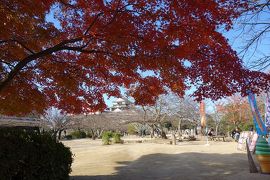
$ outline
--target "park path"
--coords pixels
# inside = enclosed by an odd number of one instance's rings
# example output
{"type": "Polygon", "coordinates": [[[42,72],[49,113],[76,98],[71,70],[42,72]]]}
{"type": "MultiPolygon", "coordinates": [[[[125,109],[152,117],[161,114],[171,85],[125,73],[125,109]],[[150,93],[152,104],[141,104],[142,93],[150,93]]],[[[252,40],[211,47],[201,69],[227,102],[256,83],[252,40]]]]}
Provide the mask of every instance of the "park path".
{"type": "Polygon", "coordinates": [[[87,139],[79,140],[65,141],[64,143],[71,148],[72,151],[75,155],[72,167],[71,179],[76,180],[99,179],[103,180],[112,179],[119,180],[123,179],[132,180],[157,179],[172,180],[170,179],[197,180],[203,179],[212,180],[225,180],[229,179],[236,180],[270,180],[270,175],[252,174],[249,173],[247,157],[245,153],[237,150],[235,142],[210,142],[210,146],[206,146],[204,141],[185,142],[175,146],[166,144],[143,143],[103,146],[99,140],[94,141],[87,139]]]}

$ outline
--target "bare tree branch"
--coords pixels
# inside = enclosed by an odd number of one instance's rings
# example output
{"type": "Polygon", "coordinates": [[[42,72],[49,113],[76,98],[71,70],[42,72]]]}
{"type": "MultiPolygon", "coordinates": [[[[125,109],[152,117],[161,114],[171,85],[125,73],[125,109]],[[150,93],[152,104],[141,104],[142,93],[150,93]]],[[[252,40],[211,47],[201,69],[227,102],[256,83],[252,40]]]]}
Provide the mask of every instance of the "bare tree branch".
{"type": "MultiPolygon", "coordinates": [[[[261,50],[262,44],[267,40],[265,39],[269,37],[270,27],[269,19],[270,11],[270,0],[264,1],[265,0],[260,0],[256,1],[250,0],[252,1],[248,1],[249,7],[246,11],[243,11],[243,13],[240,19],[239,18],[242,31],[239,35],[243,38],[243,36],[246,40],[246,44],[239,53],[239,55],[243,58],[249,58],[246,62],[247,68],[255,68],[258,70],[263,70],[269,67],[268,58],[263,58],[263,53],[259,53],[260,48],[261,50]],[[254,56],[257,56],[258,54],[259,58],[254,56]]],[[[269,57],[269,54],[264,55],[269,57]]],[[[270,52],[265,52],[268,53],[270,52]]]]}

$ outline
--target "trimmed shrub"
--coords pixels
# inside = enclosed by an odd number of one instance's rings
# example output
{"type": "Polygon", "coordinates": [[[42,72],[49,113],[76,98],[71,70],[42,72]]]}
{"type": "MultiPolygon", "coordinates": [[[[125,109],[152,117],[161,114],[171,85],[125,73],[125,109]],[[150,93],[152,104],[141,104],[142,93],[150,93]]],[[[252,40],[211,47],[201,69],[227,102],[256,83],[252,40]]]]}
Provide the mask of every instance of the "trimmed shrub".
{"type": "Polygon", "coordinates": [[[88,131],[86,135],[86,137],[90,138],[94,137],[93,136],[92,132],[88,131]]]}
{"type": "Polygon", "coordinates": [[[86,138],[87,135],[86,132],[82,131],[80,131],[80,137],[82,138],[86,138]]]}
{"type": "Polygon", "coordinates": [[[72,135],[66,135],[64,138],[67,140],[71,140],[72,139],[72,135]]]}
{"type": "Polygon", "coordinates": [[[127,131],[129,135],[136,135],[137,133],[137,131],[133,124],[128,124],[127,131]]]}
{"type": "Polygon", "coordinates": [[[168,121],[164,122],[163,122],[162,126],[167,129],[170,130],[171,127],[172,129],[172,123],[168,121]]]}
{"type": "Polygon", "coordinates": [[[113,137],[113,133],[110,131],[106,131],[102,133],[102,139],[103,145],[108,145],[112,142],[111,141],[110,139],[113,137]]]}
{"type": "Polygon", "coordinates": [[[69,174],[71,171],[72,158],[72,154],[69,148],[64,146],[62,143],[55,141],[51,134],[45,133],[41,133],[34,131],[28,131],[20,129],[6,128],[5,129],[1,128],[0,131],[0,160],[0,174],[1,180],[13,180],[17,179],[24,180],[69,180],[69,174]]]}
{"type": "Polygon", "coordinates": [[[86,133],[83,131],[77,130],[72,132],[70,133],[72,134],[70,134],[74,140],[75,139],[86,138],[86,133]]]}
{"type": "Polygon", "coordinates": [[[121,139],[121,134],[119,133],[114,133],[113,136],[114,143],[123,143],[123,141],[121,139]]]}

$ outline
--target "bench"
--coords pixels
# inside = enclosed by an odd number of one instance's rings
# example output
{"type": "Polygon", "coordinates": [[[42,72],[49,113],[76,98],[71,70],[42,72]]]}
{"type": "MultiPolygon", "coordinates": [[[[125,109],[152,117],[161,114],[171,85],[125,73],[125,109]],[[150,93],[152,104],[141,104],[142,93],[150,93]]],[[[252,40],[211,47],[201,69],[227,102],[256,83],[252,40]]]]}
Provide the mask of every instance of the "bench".
{"type": "Polygon", "coordinates": [[[179,140],[182,141],[186,140],[187,141],[194,141],[197,139],[193,136],[189,135],[184,135],[180,137],[179,140]]]}
{"type": "Polygon", "coordinates": [[[227,137],[223,136],[209,136],[209,139],[213,141],[221,141],[221,139],[224,143],[225,142],[225,138],[227,137]]]}
{"type": "Polygon", "coordinates": [[[143,143],[145,141],[143,140],[128,140],[124,139],[123,142],[126,143],[143,143]]]}

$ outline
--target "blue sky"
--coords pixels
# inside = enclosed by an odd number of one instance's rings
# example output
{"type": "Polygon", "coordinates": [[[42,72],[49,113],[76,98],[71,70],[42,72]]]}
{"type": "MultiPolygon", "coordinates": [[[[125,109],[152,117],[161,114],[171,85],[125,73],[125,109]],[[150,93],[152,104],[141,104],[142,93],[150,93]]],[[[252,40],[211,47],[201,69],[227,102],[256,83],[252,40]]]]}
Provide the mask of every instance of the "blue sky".
{"type": "MultiPolygon", "coordinates": [[[[226,31],[222,31],[225,37],[229,38],[229,43],[232,47],[235,50],[239,53],[239,57],[243,60],[244,64],[247,68],[252,69],[252,61],[255,61],[260,58],[267,54],[269,55],[270,51],[270,33],[262,35],[257,44],[255,43],[253,44],[245,54],[242,52],[244,48],[256,33],[260,32],[260,30],[266,25],[259,25],[253,26],[247,23],[264,22],[262,23],[268,22],[268,24],[270,20],[270,16],[269,12],[263,12],[258,16],[256,16],[252,19],[247,22],[246,20],[250,18],[251,16],[252,15],[246,16],[244,16],[236,21],[234,23],[233,29],[227,32],[226,31]]],[[[269,71],[269,67],[268,69],[264,69],[263,71],[269,71]]]]}

